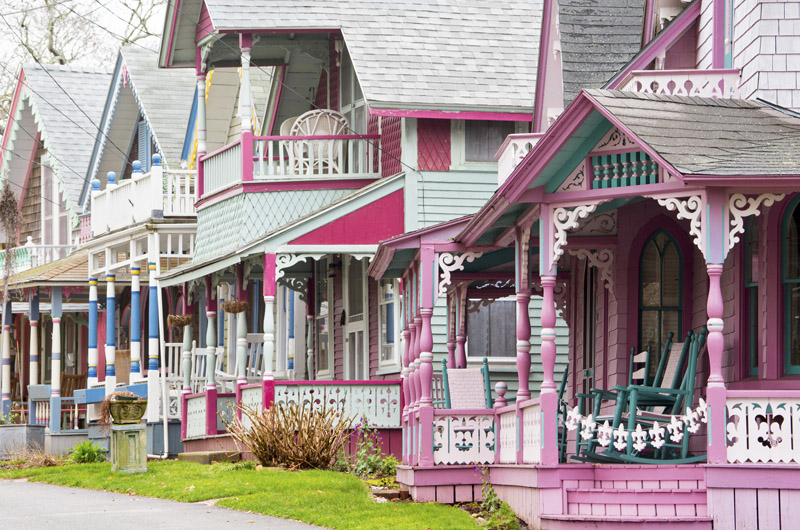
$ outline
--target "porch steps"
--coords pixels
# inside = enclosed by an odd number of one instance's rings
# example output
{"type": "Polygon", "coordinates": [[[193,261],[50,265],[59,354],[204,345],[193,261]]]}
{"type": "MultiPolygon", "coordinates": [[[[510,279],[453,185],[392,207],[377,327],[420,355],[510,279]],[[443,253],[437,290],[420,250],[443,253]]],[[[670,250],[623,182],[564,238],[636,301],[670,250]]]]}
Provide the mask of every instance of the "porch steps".
{"type": "Polygon", "coordinates": [[[540,525],[541,530],[581,530],[586,529],[609,530],[623,528],[653,530],[657,529],[674,530],[712,530],[712,517],[673,517],[669,518],[657,517],[641,517],[633,516],[625,517],[585,515],[548,515],[542,514],[540,525]]]}

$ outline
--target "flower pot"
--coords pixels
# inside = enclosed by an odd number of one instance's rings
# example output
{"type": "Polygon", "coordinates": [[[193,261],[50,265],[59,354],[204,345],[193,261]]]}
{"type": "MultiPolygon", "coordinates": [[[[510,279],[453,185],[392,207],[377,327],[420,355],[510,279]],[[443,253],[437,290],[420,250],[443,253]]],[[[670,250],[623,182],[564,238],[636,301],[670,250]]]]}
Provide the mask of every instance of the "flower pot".
{"type": "Polygon", "coordinates": [[[139,424],[146,411],[147,399],[118,399],[110,402],[109,406],[113,424],[121,425],[130,424],[139,424]]]}

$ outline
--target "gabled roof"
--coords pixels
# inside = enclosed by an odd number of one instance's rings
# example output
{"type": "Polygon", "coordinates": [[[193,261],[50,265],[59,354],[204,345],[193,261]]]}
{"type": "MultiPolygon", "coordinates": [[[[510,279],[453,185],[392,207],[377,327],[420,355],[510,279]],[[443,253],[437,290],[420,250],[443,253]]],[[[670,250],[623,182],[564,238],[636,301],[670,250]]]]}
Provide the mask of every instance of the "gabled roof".
{"type": "Polygon", "coordinates": [[[561,41],[563,81],[565,106],[575,98],[581,89],[600,88],[640,51],[646,0],[558,0],[559,22],[561,41]]]}
{"type": "Polygon", "coordinates": [[[158,53],[138,46],[124,46],[120,50],[110,86],[103,98],[104,106],[100,123],[101,131],[95,130],[94,146],[81,199],[85,200],[92,179],[106,171],[120,172],[126,163],[131,140],[138,123],[138,115],[143,116],[151,130],[157,149],[162,156],[162,163],[173,168],[179,167],[188,123],[195,95],[195,77],[193,71],[158,69],[158,53]]]}
{"type": "MultiPolygon", "coordinates": [[[[439,0],[435,2],[408,0],[389,2],[382,0],[304,0],[205,0],[215,30],[221,32],[253,30],[288,31],[321,31],[342,32],[366,98],[372,108],[453,110],[490,109],[512,112],[533,112],[543,0],[439,0]]],[[[169,4],[161,57],[170,56],[169,66],[194,64],[194,52],[185,47],[190,34],[194,38],[197,20],[185,14],[201,12],[192,2],[180,2],[177,14],[174,0],[169,4]],[[180,59],[170,54],[179,39],[182,43],[180,59]]]]}
{"type": "Polygon", "coordinates": [[[683,97],[608,90],[588,90],[581,93],[556,121],[490,199],[472,218],[455,240],[470,246],[482,240],[485,245],[516,222],[518,218],[544,198],[544,193],[553,193],[576,166],[581,163],[596,144],[612,127],[616,126],[679,181],[688,177],[727,178],[800,177],[800,117],[754,101],[716,98],[683,97]]]}
{"type": "Polygon", "coordinates": [[[21,101],[14,101],[14,111],[7,129],[6,153],[3,157],[3,169],[8,169],[16,188],[21,189],[27,174],[36,134],[40,133],[40,141],[51,156],[49,162],[58,177],[63,195],[71,212],[76,211],[98,128],[110,77],[106,71],[73,66],[25,64],[22,68],[22,81],[24,85],[18,96],[21,101]],[[33,124],[28,116],[33,115],[33,124]]]}

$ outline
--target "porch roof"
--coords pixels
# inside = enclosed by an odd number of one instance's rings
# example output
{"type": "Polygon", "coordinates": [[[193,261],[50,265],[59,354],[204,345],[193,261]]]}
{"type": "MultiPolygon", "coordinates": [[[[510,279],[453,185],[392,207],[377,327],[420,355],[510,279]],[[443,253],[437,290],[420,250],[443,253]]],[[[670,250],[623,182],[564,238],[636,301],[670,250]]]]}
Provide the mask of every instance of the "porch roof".
{"type": "Polygon", "coordinates": [[[53,262],[33,268],[11,276],[9,283],[9,289],[18,289],[41,286],[86,286],[88,279],[88,251],[78,251],[69,256],[53,262]]]}
{"type": "MultiPolygon", "coordinates": [[[[505,182],[475,215],[455,240],[466,245],[490,244],[537,204],[551,201],[551,195],[585,201],[608,190],[599,189],[558,192],[558,188],[585,158],[603,136],[615,126],[634,141],[676,179],[675,186],[682,186],[687,178],[713,180],[718,178],[733,179],[758,187],[766,179],[782,178],[789,187],[800,175],[800,119],[797,115],[756,101],[672,96],[609,90],[591,90],[582,92],[541,139],[505,182]]],[[[619,192],[638,197],[641,186],[632,186],[619,192]]]]}
{"type": "Polygon", "coordinates": [[[405,174],[399,174],[392,177],[381,179],[304,216],[282,226],[241,246],[233,251],[184,264],[158,277],[161,286],[169,286],[191,281],[221,270],[240,262],[251,256],[267,253],[291,252],[293,244],[301,253],[342,253],[353,252],[361,254],[373,254],[376,248],[376,244],[365,244],[349,243],[344,240],[331,241],[331,244],[305,243],[302,237],[322,227],[331,224],[396,192],[402,192],[405,179],[405,174]]]}
{"type": "MultiPolygon", "coordinates": [[[[216,32],[341,32],[347,45],[366,99],[372,108],[451,110],[485,110],[489,108],[502,112],[533,112],[543,0],[440,0],[436,2],[367,0],[330,1],[326,0],[205,0],[208,18],[202,24],[210,23],[216,32]]],[[[188,43],[194,43],[198,23],[205,14],[198,0],[179,2],[170,0],[160,56],[162,67],[194,66],[195,53],[188,43]]]]}

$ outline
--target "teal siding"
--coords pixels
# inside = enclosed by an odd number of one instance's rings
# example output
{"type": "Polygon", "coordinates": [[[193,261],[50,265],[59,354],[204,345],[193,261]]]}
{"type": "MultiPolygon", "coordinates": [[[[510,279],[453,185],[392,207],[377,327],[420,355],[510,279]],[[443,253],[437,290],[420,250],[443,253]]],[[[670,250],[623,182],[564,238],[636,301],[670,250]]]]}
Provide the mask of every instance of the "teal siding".
{"type": "Polygon", "coordinates": [[[417,190],[419,209],[419,228],[430,226],[459,217],[477,212],[493,194],[497,187],[497,175],[496,171],[476,171],[422,172],[421,176],[417,174],[417,190]]]}
{"type": "Polygon", "coordinates": [[[338,199],[355,191],[351,189],[279,191],[240,194],[198,211],[198,226],[194,261],[201,260],[231,251],[288,223],[321,208],[338,199]]]}

